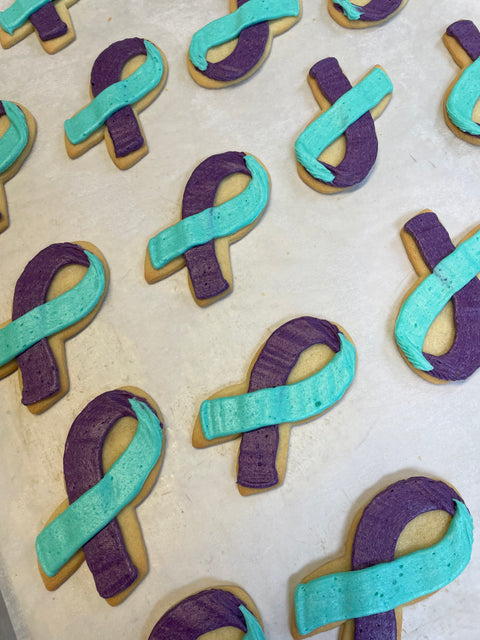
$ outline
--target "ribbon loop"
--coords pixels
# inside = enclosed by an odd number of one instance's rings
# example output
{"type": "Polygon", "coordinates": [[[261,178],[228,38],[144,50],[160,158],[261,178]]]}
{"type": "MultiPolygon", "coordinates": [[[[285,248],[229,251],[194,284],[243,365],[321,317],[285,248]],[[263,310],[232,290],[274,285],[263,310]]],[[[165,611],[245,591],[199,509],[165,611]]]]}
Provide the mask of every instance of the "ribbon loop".
{"type": "Polygon", "coordinates": [[[401,9],[407,0],[371,0],[363,5],[358,5],[348,0],[329,0],[329,10],[334,19],[339,18],[335,14],[343,15],[349,21],[353,23],[345,26],[367,26],[371,24],[377,24],[386,20],[391,17],[401,9]]]}

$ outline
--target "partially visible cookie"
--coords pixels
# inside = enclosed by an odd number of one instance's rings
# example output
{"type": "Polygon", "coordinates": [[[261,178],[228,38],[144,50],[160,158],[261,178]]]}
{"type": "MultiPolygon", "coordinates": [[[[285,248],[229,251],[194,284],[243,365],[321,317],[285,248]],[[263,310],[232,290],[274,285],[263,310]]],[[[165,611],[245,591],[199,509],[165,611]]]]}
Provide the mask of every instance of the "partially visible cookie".
{"type": "Polygon", "coordinates": [[[351,28],[362,28],[374,26],[381,24],[385,22],[397,14],[406,4],[408,0],[361,0],[357,3],[354,3],[349,0],[328,0],[328,10],[332,18],[339,24],[344,27],[351,28]]]}

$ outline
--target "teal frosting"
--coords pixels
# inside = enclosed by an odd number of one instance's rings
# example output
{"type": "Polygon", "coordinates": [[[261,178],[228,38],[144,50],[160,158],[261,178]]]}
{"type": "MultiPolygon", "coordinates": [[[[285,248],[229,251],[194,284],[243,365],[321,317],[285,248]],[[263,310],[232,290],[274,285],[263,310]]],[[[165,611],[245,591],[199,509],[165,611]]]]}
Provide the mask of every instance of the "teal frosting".
{"type": "Polygon", "coordinates": [[[347,128],[368,111],[374,107],[387,95],[392,92],[393,86],[389,77],[382,69],[375,67],[369,74],[337,100],[329,109],[318,116],[298,137],[295,144],[295,151],[298,160],[313,177],[327,183],[332,183],[335,177],[333,173],[321,163],[317,159],[324,150],[341,135],[345,132],[347,128]]]}
{"type": "Polygon", "coordinates": [[[5,171],[16,161],[27,144],[29,132],[25,116],[21,109],[15,104],[11,102],[3,100],[2,102],[6,115],[10,122],[9,126],[3,135],[0,139],[0,173],[5,171]]]}
{"type": "Polygon", "coordinates": [[[192,39],[189,51],[189,57],[194,66],[204,72],[208,65],[206,58],[207,53],[210,48],[223,44],[237,37],[243,29],[260,22],[291,16],[298,16],[300,12],[299,0],[250,0],[233,12],[213,21],[195,33],[192,39]]]}
{"type": "Polygon", "coordinates": [[[247,628],[247,632],[243,635],[243,640],[265,640],[265,636],[262,628],[255,616],[243,605],[240,605],[239,608],[242,613],[244,617],[247,628]]]}
{"type": "Polygon", "coordinates": [[[194,215],[184,218],[176,224],[162,231],[148,242],[148,249],[152,265],[156,270],[163,267],[175,258],[182,255],[190,248],[201,245],[213,239],[228,236],[235,233],[256,220],[267,204],[270,190],[268,173],[258,161],[251,155],[245,155],[246,165],[252,176],[247,186],[240,194],[220,205],[206,209],[194,215]]]}
{"type": "Polygon", "coordinates": [[[93,310],[102,295],[105,288],[105,274],[102,262],[93,254],[85,250],[87,256],[90,263],[86,273],[80,282],[71,289],[35,308],[0,329],[0,366],[5,364],[44,338],[52,335],[76,323],[93,310]]]}
{"type": "Polygon", "coordinates": [[[387,611],[421,597],[428,595],[452,582],[465,568],[470,560],[473,541],[473,520],[466,506],[461,501],[456,501],[456,512],[445,535],[436,545],[416,551],[387,563],[382,563],[360,570],[325,575],[299,585],[296,590],[294,601],[297,628],[301,635],[305,635],[320,627],[335,622],[367,616],[387,611]]]}
{"type": "Polygon", "coordinates": [[[266,426],[305,420],[326,410],[341,398],[353,380],[356,363],[356,354],[354,346],[342,333],[338,333],[341,347],[328,364],[320,370],[307,378],[296,383],[262,389],[237,396],[219,398],[204,401],[200,408],[200,417],[203,433],[207,440],[244,433],[266,426]]]}
{"type": "Polygon", "coordinates": [[[2,29],[11,35],[18,27],[22,26],[33,13],[48,3],[51,0],[15,0],[12,5],[3,11],[0,12],[0,25],[2,29]]]}
{"type": "Polygon", "coordinates": [[[461,244],[450,254],[438,263],[431,274],[424,279],[405,301],[400,310],[395,327],[395,335],[398,345],[409,361],[415,368],[424,371],[430,371],[434,367],[427,361],[422,352],[423,343],[429,328],[437,316],[456,292],[461,289],[480,272],[480,231],[461,244]]]}
{"type": "Polygon", "coordinates": [[[477,58],[473,63],[466,67],[451,91],[446,103],[446,107],[448,115],[453,124],[463,131],[472,135],[480,136],[480,125],[472,120],[473,109],[480,95],[480,58],[477,58]]]}
{"type": "Polygon", "coordinates": [[[350,0],[333,0],[336,5],[340,6],[343,10],[344,15],[350,20],[359,20],[363,12],[360,7],[350,2],[350,0]]]}
{"type": "Polygon", "coordinates": [[[163,436],[160,423],[156,415],[144,402],[131,398],[129,402],[139,421],[134,437],[125,451],[114,463],[101,480],[89,490],[82,495],[43,529],[36,539],[36,548],[38,559],[43,570],[49,577],[54,576],[67,561],[87,542],[102,529],[128,504],[137,496],[148,476],[158,460],[162,449],[163,436]]]}
{"type": "Polygon", "coordinates": [[[147,53],[145,61],[137,70],[124,80],[115,83],[109,86],[95,97],[90,103],[70,119],[66,120],[64,124],[66,134],[71,144],[78,144],[84,141],[102,125],[113,114],[123,107],[137,102],[159,84],[164,72],[163,60],[160,52],[153,44],[146,40],[144,40],[147,53]]]}

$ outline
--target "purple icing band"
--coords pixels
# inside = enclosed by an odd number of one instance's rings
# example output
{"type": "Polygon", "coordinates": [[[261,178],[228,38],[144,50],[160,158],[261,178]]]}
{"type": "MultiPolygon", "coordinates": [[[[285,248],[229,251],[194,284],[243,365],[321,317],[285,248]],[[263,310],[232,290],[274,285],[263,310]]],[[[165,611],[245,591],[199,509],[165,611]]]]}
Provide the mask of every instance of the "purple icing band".
{"type": "MultiPolygon", "coordinates": [[[[245,154],[240,152],[227,152],[211,156],[205,160],[194,170],[185,187],[182,205],[182,218],[186,218],[214,206],[215,195],[220,184],[223,179],[235,173],[241,173],[251,177],[251,172],[247,169],[244,159],[245,154]]],[[[200,300],[208,299],[220,294],[229,288],[229,284],[224,278],[215,253],[215,243],[212,239],[210,242],[192,248],[185,252],[184,257],[196,298],[200,300]]]]}
{"type": "MultiPolygon", "coordinates": [[[[207,62],[207,69],[200,72],[210,79],[222,82],[229,82],[241,78],[250,72],[261,59],[264,54],[268,42],[269,34],[269,22],[265,21],[246,28],[240,33],[234,51],[221,61],[215,63],[207,62]]],[[[249,1],[247,0],[237,0],[237,8],[249,1]]]]}
{"type": "MultiPolygon", "coordinates": [[[[452,296],[452,300],[454,312],[455,336],[454,341],[448,352],[439,356],[423,353],[424,356],[433,367],[427,374],[442,380],[464,380],[476,371],[480,365],[480,281],[474,277],[470,282],[452,296]]],[[[432,271],[440,261],[453,252],[455,248],[447,232],[434,212],[424,212],[414,217],[404,226],[404,230],[413,238],[428,268],[432,271]]]]}
{"type": "MultiPolygon", "coordinates": [[[[248,392],[284,385],[289,375],[303,351],[314,344],[325,344],[336,353],[340,350],[339,329],[328,321],[310,317],[299,317],[283,325],[272,334],[266,342],[251,371],[248,392]]],[[[278,424],[242,434],[239,454],[237,483],[248,488],[267,488],[278,484],[278,476],[275,464],[278,445],[278,424]]]]}
{"type": "Polygon", "coordinates": [[[166,612],[157,623],[151,633],[148,640],[195,640],[206,633],[229,626],[239,629],[243,632],[247,631],[244,617],[239,608],[241,605],[246,606],[240,599],[230,592],[222,589],[209,589],[193,595],[185,599],[166,612]]]}
{"type": "MultiPolygon", "coordinates": [[[[420,514],[435,510],[443,510],[453,516],[455,512],[454,499],[464,502],[451,487],[442,482],[423,477],[412,477],[389,486],[369,503],[363,512],[357,526],[352,548],[351,569],[357,570],[393,560],[397,541],[402,531],[408,523],[420,514]]],[[[395,610],[355,619],[354,640],[397,640],[397,628],[395,610]]]]}
{"type": "MultiPolygon", "coordinates": [[[[142,38],[130,38],[112,44],[99,55],[92,68],[91,77],[91,85],[92,95],[95,97],[109,86],[120,81],[123,67],[129,60],[138,55],[147,55],[146,47],[142,38]]],[[[116,157],[124,157],[142,147],[144,140],[136,117],[132,107],[128,105],[120,109],[106,120],[106,125],[112,140],[116,157]]]]}
{"type": "MultiPolygon", "coordinates": [[[[13,301],[12,320],[15,320],[32,309],[45,303],[49,287],[56,273],[64,266],[77,264],[88,267],[89,261],[84,251],[80,246],[70,243],[52,244],[40,252],[28,263],[16,284],[13,301]]],[[[27,405],[35,403],[51,396],[60,390],[60,385],[58,367],[46,337],[15,358],[21,371],[23,388],[22,395],[22,404],[27,405]]]]}
{"type": "Polygon", "coordinates": [[[62,21],[52,1],[48,3],[30,15],[29,19],[36,30],[41,40],[47,41],[61,36],[68,32],[68,27],[66,23],[62,21]]]}
{"type": "MultiPolygon", "coordinates": [[[[64,455],[64,471],[66,488],[69,501],[71,504],[103,478],[102,450],[105,439],[109,431],[121,417],[136,417],[128,399],[138,397],[122,389],[102,394],[89,403],[74,421],[67,437],[64,455]]],[[[88,542],[83,546],[86,562],[93,575],[98,593],[104,598],[110,598],[122,592],[136,580],[138,573],[127,552],[118,522],[114,519],[88,542]]],[[[148,402],[143,398],[139,397],[142,402],[148,402]]]]}
{"type": "MultiPolygon", "coordinates": [[[[362,13],[359,19],[360,21],[371,22],[381,21],[387,18],[399,8],[403,0],[371,0],[368,4],[363,6],[355,5],[362,13]]],[[[343,13],[343,10],[341,6],[334,3],[335,8],[339,11],[343,13]]]]}
{"type": "MultiPolygon", "coordinates": [[[[369,111],[346,129],[345,133],[346,147],[345,156],[336,167],[325,162],[320,162],[336,176],[331,184],[340,188],[345,188],[353,186],[364,180],[374,165],[378,150],[378,145],[373,118],[369,111]]],[[[310,70],[309,75],[314,79],[322,93],[332,105],[335,102],[351,89],[352,85],[342,71],[338,61],[334,58],[326,58],[315,64],[310,70]]]]}
{"type": "Polygon", "coordinates": [[[473,22],[468,20],[459,20],[449,26],[446,30],[446,34],[456,39],[459,44],[474,62],[480,55],[480,32],[473,22]]]}

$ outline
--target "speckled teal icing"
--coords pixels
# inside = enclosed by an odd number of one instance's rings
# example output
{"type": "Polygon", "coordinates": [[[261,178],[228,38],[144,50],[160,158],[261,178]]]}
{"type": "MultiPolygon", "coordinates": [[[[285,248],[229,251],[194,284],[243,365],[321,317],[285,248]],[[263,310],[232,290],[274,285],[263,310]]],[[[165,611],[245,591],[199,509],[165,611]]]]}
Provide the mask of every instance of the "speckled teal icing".
{"type": "Polygon", "coordinates": [[[0,173],[6,171],[18,158],[27,144],[28,140],[28,127],[25,116],[21,109],[15,104],[11,102],[3,100],[2,102],[6,115],[10,121],[10,125],[0,139],[0,173]]]}
{"type": "Polygon", "coordinates": [[[15,30],[24,24],[33,13],[48,3],[51,0],[15,0],[12,5],[3,11],[0,12],[0,25],[4,31],[12,35],[15,30]]]}
{"type": "Polygon", "coordinates": [[[350,20],[359,20],[363,12],[359,6],[355,5],[348,0],[335,0],[335,4],[341,7],[345,16],[350,20]]]}
{"type": "Polygon", "coordinates": [[[105,288],[105,274],[102,262],[93,254],[85,250],[90,265],[81,281],[71,289],[24,314],[3,327],[0,331],[0,366],[5,364],[44,338],[52,335],[76,323],[92,311],[100,299],[105,288]]]}
{"type": "Polygon", "coordinates": [[[473,520],[467,508],[462,502],[456,500],[456,510],[445,536],[436,544],[430,547],[416,551],[389,562],[378,564],[364,569],[325,575],[299,585],[296,590],[294,602],[297,628],[301,635],[305,635],[320,627],[330,623],[362,617],[387,611],[421,597],[428,595],[452,582],[465,568],[470,560],[473,541],[473,520]]]}
{"type": "Polygon", "coordinates": [[[156,270],[163,267],[175,258],[182,255],[190,248],[201,245],[213,239],[229,236],[255,221],[267,204],[270,190],[268,173],[252,155],[245,155],[245,161],[246,165],[252,176],[247,186],[240,194],[220,205],[209,208],[191,216],[184,218],[176,224],[162,231],[148,242],[148,249],[152,265],[156,270]]]}
{"type": "Polygon", "coordinates": [[[242,613],[244,617],[247,628],[247,632],[243,635],[243,640],[265,640],[265,636],[262,628],[255,616],[243,605],[240,605],[239,608],[242,613]]]}
{"type": "Polygon", "coordinates": [[[213,47],[223,44],[237,37],[243,29],[258,23],[285,17],[299,15],[300,9],[299,0],[249,0],[235,11],[211,22],[195,33],[190,44],[189,55],[191,61],[195,67],[202,71],[206,70],[208,65],[206,57],[208,50],[213,47]]]}
{"type": "Polygon", "coordinates": [[[73,144],[78,144],[85,140],[101,126],[102,126],[109,117],[123,107],[136,103],[159,84],[164,72],[164,64],[159,50],[150,41],[144,40],[147,56],[144,63],[133,73],[125,79],[110,85],[99,94],[85,107],[71,118],[65,121],[64,126],[68,140],[73,144]]]}
{"type": "Polygon", "coordinates": [[[356,363],[356,353],[354,345],[341,333],[339,333],[340,349],[326,366],[311,376],[296,383],[262,389],[237,396],[219,398],[203,401],[200,410],[200,417],[203,434],[207,440],[239,434],[271,425],[305,420],[324,411],[341,398],[353,380],[356,363]]]}
{"type": "Polygon", "coordinates": [[[137,496],[152,469],[155,465],[161,453],[163,437],[161,426],[156,414],[144,403],[132,397],[129,401],[138,421],[136,432],[131,442],[123,454],[118,458],[99,482],[70,505],[40,532],[36,541],[36,551],[41,566],[46,575],[53,576],[73,555],[80,548],[102,529],[128,504],[137,496]]]}
{"type": "Polygon", "coordinates": [[[480,135],[480,125],[472,120],[473,109],[480,95],[480,58],[477,58],[473,63],[466,67],[451,91],[446,103],[446,107],[448,115],[453,124],[466,133],[477,136],[480,135]]]}
{"type": "Polygon", "coordinates": [[[480,231],[461,244],[450,254],[438,263],[431,274],[424,279],[405,301],[400,310],[395,327],[395,335],[398,345],[411,364],[416,368],[423,371],[429,371],[434,368],[423,355],[422,349],[427,331],[437,316],[455,293],[461,289],[480,272],[480,231]]]}
{"type": "Polygon", "coordinates": [[[337,100],[329,109],[318,116],[298,137],[295,144],[295,150],[298,161],[315,178],[327,183],[332,183],[335,177],[330,170],[317,160],[322,152],[364,114],[375,106],[387,95],[392,92],[393,86],[389,77],[382,69],[375,67],[369,74],[337,100]]]}

